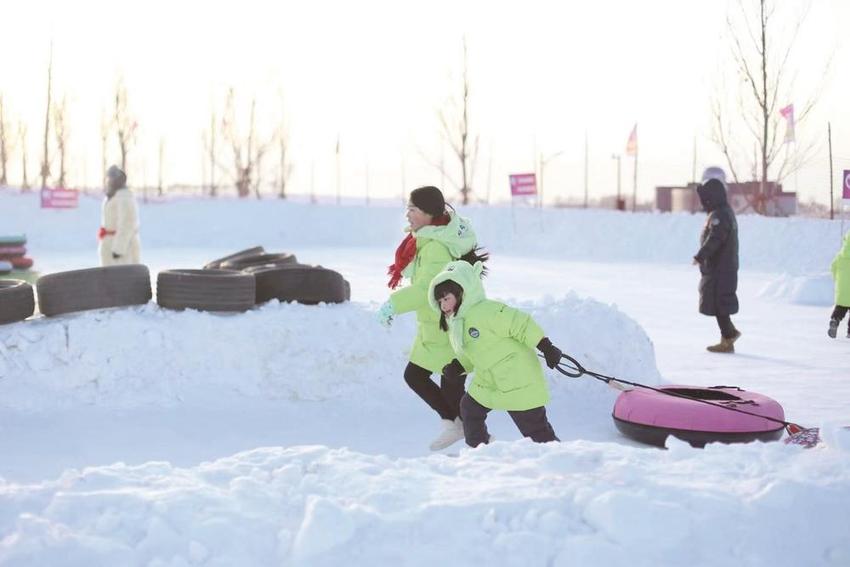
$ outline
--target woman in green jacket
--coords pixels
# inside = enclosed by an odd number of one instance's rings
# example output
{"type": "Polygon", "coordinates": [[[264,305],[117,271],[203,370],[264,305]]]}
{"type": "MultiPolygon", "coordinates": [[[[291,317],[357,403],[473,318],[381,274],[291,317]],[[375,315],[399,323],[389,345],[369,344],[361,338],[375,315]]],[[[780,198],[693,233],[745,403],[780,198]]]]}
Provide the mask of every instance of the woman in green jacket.
{"type": "MultiPolygon", "coordinates": [[[[828,335],[832,338],[836,337],[839,324],[850,308],[850,233],[849,231],[844,240],[842,248],[835,257],[831,265],[831,270],[835,283],[835,306],[829,324],[828,335]]],[[[850,338],[850,321],[848,321],[848,326],[847,337],[850,338]]]]}
{"type": "Polygon", "coordinates": [[[545,405],[549,400],[548,388],[535,349],[542,351],[548,368],[555,368],[561,359],[562,352],[551,343],[537,323],[527,314],[502,303],[486,299],[481,280],[482,267],[481,263],[452,262],[431,281],[428,297],[433,310],[440,315],[440,326],[447,333],[456,357],[443,371],[443,376],[460,376],[474,371],[474,378],[461,402],[461,415],[466,443],[473,447],[491,440],[485,422],[488,412],[495,409],[506,410],[522,434],[536,442],[559,441],[546,415],[545,405]]]}
{"type": "Polygon", "coordinates": [[[430,378],[433,373],[440,374],[445,366],[455,357],[446,335],[439,328],[439,316],[430,309],[428,299],[428,284],[451,261],[464,258],[469,261],[486,260],[487,255],[478,255],[475,234],[468,220],[449,209],[440,190],[431,185],[412,190],[407,208],[408,234],[396,250],[394,263],[389,267],[389,288],[396,289],[405,277],[411,284],[394,291],[378,312],[378,319],[384,326],[390,326],[394,316],[415,311],[417,319],[417,333],[411,350],[409,362],[404,372],[405,382],[442,418],[442,428],[438,436],[430,446],[431,450],[440,450],[463,438],[463,429],[460,421],[459,404],[464,391],[463,377],[442,377],[439,386],[430,378]]]}

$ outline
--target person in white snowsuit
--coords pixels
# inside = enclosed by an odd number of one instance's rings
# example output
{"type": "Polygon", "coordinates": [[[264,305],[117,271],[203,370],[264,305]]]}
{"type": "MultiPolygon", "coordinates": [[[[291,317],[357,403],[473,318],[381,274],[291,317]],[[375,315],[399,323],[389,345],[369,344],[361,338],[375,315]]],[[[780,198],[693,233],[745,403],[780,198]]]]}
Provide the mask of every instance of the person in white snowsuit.
{"type": "Polygon", "coordinates": [[[113,164],[106,173],[106,194],[102,209],[102,217],[101,226],[98,233],[100,262],[102,266],[129,264],[138,264],[140,259],[139,223],[136,200],[132,192],[128,189],[126,184],[127,178],[125,172],[113,164]]]}

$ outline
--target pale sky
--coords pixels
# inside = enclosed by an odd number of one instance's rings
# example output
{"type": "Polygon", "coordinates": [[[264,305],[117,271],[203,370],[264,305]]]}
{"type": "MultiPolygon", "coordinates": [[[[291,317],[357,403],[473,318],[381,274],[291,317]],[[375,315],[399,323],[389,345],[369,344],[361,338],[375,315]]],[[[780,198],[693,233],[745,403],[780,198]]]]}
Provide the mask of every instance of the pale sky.
{"type": "MultiPolygon", "coordinates": [[[[111,0],[64,2],[0,0],[4,29],[0,44],[0,88],[7,105],[7,121],[28,123],[29,177],[36,179],[41,152],[49,39],[54,45],[54,99],[67,96],[71,123],[71,185],[98,185],[100,178],[100,114],[110,109],[116,77],[125,77],[132,111],[139,121],[138,140],[130,155],[130,185],[156,184],[159,140],[165,140],[165,183],[199,184],[202,179],[202,135],[215,105],[220,114],[228,86],[236,88],[242,125],[247,123],[250,98],[257,97],[259,133],[267,136],[286,116],[294,169],[289,190],[308,194],[313,178],[318,194],[335,193],[334,148],[340,133],[343,196],[364,195],[368,163],[370,193],[376,197],[393,197],[420,184],[441,184],[441,174],[423,161],[422,152],[438,161],[441,147],[437,111],[459,89],[463,35],[468,42],[472,129],[480,134],[480,154],[473,186],[478,197],[507,198],[507,174],[534,170],[534,156],[563,153],[545,166],[545,197],[581,200],[584,190],[584,138],[589,137],[589,183],[591,198],[616,192],[616,165],[610,155],[623,152],[632,125],[639,123],[639,199],[649,199],[655,186],[690,181],[695,137],[697,141],[697,169],[723,163],[710,139],[710,97],[720,75],[734,76],[722,37],[729,2],[721,0],[628,0],[489,2],[449,1],[185,2],[111,0]]],[[[834,52],[832,69],[816,114],[796,131],[800,141],[817,137],[823,148],[811,165],[785,180],[786,190],[798,190],[801,200],[828,200],[827,121],[832,121],[836,173],[850,166],[850,50],[844,29],[850,20],[850,0],[815,0],[799,40],[795,65],[801,69],[793,94],[802,99],[819,84],[826,57],[834,52]]],[[[623,191],[631,193],[633,159],[623,157],[623,191]]],[[[274,151],[266,163],[268,180],[276,176],[277,159],[274,151]]],[[[20,153],[11,162],[12,183],[20,180],[20,153]]],[[[110,139],[110,162],[118,159],[117,143],[110,139]]],[[[781,0],[783,9],[795,10],[802,2],[781,0]]]]}

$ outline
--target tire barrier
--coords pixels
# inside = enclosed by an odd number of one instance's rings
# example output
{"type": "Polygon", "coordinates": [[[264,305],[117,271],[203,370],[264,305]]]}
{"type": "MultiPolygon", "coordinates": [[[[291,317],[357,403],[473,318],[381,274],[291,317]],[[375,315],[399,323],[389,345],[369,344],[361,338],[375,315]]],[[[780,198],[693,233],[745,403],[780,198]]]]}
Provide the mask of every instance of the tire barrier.
{"type": "Polygon", "coordinates": [[[186,309],[194,309],[202,311],[216,311],[239,312],[246,311],[255,305],[255,278],[253,274],[223,269],[173,269],[160,272],[157,278],[157,303],[163,308],[179,310],[186,309]]]}
{"type": "Polygon", "coordinates": [[[146,304],[151,298],[151,281],[147,265],[131,264],[78,270],[54,273],[40,277],[36,283],[39,311],[46,316],[51,316],[80,311],[146,304]]]}
{"type": "Polygon", "coordinates": [[[256,279],[256,300],[258,304],[274,299],[284,302],[296,302],[304,304],[313,305],[323,302],[328,303],[341,303],[347,301],[350,297],[350,285],[338,272],[318,266],[311,266],[296,264],[272,266],[265,265],[247,268],[246,272],[253,274],[256,279]]]}
{"type": "Polygon", "coordinates": [[[253,256],[265,253],[263,246],[256,246],[229,255],[209,262],[204,267],[204,269],[217,269],[221,268],[221,264],[228,261],[234,260],[248,256],[253,256]]]}
{"type": "Polygon", "coordinates": [[[35,306],[34,295],[32,286],[28,283],[20,280],[0,280],[0,324],[6,324],[24,320],[33,314],[35,306]]]}
{"type": "Polygon", "coordinates": [[[236,270],[243,270],[250,267],[266,265],[273,265],[277,266],[284,265],[297,264],[297,259],[295,255],[290,253],[264,253],[262,254],[257,254],[234,259],[223,262],[220,267],[223,269],[236,270]]]}

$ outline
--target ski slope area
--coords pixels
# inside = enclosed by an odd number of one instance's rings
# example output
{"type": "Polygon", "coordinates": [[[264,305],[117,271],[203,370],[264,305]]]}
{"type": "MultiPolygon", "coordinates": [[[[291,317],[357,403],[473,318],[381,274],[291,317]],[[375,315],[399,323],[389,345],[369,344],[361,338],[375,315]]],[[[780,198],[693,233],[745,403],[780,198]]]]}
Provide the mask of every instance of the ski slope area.
{"type": "MultiPolygon", "coordinates": [[[[591,379],[569,380],[547,371],[552,397],[548,412],[562,443],[539,446],[522,439],[506,415],[494,412],[488,421],[497,442],[472,451],[457,444],[440,455],[426,449],[438,430],[438,418],[408,390],[401,376],[415,328],[412,316],[399,317],[388,331],[374,322],[374,312],[387,295],[385,269],[402,234],[402,207],[316,206],[308,203],[188,200],[142,205],[142,259],[152,270],[197,266],[215,257],[257,244],[341,271],[352,284],[352,303],[330,306],[268,304],[241,315],[165,311],[154,305],[25,321],[0,328],[0,565],[466,565],[485,562],[492,565],[850,565],[850,429],[849,339],[825,337],[832,289],[825,274],[839,243],[839,222],[741,217],[741,313],[733,318],[744,334],[733,356],[712,355],[703,348],[718,339],[715,322],[696,313],[698,272],[690,263],[704,216],[470,207],[465,210],[492,256],[487,294],[531,312],[555,343],[593,370],[644,383],[733,384],[779,399],[790,421],[823,428],[824,444],[810,451],[779,443],[693,448],[673,440],[665,451],[638,445],[618,435],[610,416],[616,392],[591,379]]],[[[40,211],[36,198],[0,191],[3,232],[24,232],[41,273],[93,266],[100,203],[84,197],[75,211],[40,211]]]]}

